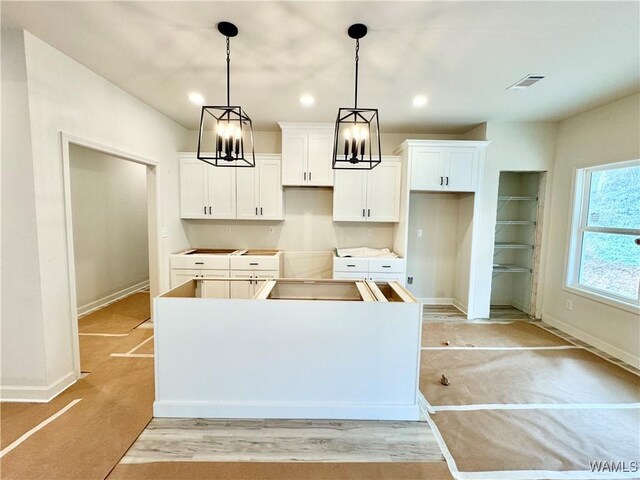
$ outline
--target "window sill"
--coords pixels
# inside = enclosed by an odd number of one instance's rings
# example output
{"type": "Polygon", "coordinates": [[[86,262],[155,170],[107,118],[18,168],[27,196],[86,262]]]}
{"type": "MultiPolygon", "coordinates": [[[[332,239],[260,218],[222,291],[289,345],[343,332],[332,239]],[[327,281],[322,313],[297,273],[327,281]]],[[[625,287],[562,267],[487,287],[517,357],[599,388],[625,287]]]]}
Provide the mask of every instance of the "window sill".
{"type": "Polygon", "coordinates": [[[640,306],[622,301],[612,299],[603,295],[600,295],[594,292],[574,286],[565,285],[562,289],[568,292],[597,302],[632,313],[636,314],[640,313],[640,306]]]}

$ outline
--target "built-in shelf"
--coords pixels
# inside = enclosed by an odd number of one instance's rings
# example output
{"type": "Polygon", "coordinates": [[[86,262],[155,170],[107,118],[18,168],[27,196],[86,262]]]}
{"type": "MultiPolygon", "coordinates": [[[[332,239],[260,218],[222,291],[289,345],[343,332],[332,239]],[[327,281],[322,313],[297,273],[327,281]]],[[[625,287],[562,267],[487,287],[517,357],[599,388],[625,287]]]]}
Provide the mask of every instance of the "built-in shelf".
{"type": "Polygon", "coordinates": [[[498,201],[537,201],[538,199],[537,197],[533,196],[498,196],[498,201]]]}
{"type": "Polygon", "coordinates": [[[532,270],[530,268],[517,265],[513,264],[493,264],[493,273],[531,273],[532,270]]]}
{"type": "Polygon", "coordinates": [[[498,225],[535,225],[536,223],[535,221],[521,220],[499,220],[495,223],[498,225]]]}
{"type": "Polygon", "coordinates": [[[535,245],[518,243],[504,242],[496,242],[494,246],[495,246],[496,249],[533,249],[535,245]]]}

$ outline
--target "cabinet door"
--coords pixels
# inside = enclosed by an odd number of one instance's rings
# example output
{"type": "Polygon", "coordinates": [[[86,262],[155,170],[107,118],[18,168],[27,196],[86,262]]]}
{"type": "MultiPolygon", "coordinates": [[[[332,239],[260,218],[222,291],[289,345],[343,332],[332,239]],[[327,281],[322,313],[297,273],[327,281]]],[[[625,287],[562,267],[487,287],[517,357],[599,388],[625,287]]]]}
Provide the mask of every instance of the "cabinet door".
{"type": "Polygon", "coordinates": [[[172,289],[185,282],[192,279],[196,278],[197,275],[200,275],[201,270],[181,269],[171,269],[171,287],[172,289]]]}
{"type": "MultiPolygon", "coordinates": [[[[202,282],[201,298],[223,298],[227,299],[230,298],[229,285],[229,281],[216,281],[212,282],[202,282]]],[[[204,269],[201,273],[204,279],[221,279],[228,278],[230,272],[226,271],[213,273],[204,269]]]]}
{"type": "Polygon", "coordinates": [[[310,132],[308,136],[308,165],[307,184],[313,186],[334,186],[334,171],[332,168],[332,162],[334,134],[331,130],[330,132],[310,132]]]}
{"type": "Polygon", "coordinates": [[[247,219],[254,220],[259,218],[258,213],[258,200],[257,196],[258,188],[258,175],[259,165],[256,160],[256,168],[237,168],[236,177],[236,185],[237,199],[236,206],[238,219],[247,219]]]}
{"type": "Polygon", "coordinates": [[[208,218],[231,219],[236,218],[236,171],[240,168],[228,167],[216,167],[207,165],[208,189],[208,198],[207,213],[211,207],[211,213],[208,218]]]}
{"type": "Polygon", "coordinates": [[[411,150],[411,169],[410,190],[425,191],[433,190],[442,191],[444,187],[446,147],[421,147],[411,150]]]}
{"type": "Polygon", "coordinates": [[[477,186],[477,175],[478,153],[477,148],[461,147],[447,149],[447,158],[445,176],[445,185],[447,190],[456,191],[475,191],[477,186]]]}
{"type": "Polygon", "coordinates": [[[283,220],[283,190],[281,180],[281,162],[277,159],[265,159],[257,161],[258,189],[258,200],[257,204],[258,210],[258,219],[263,220],[283,220]]]}
{"type": "Polygon", "coordinates": [[[335,173],[335,180],[333,200],[333,221],[364,221],[366,213],[366,194],[367,172],[355,170],[337,170],[335,173]]]}
{"type": "Polygon", "coordinates": [[[369,275],[368,272],[337,272],[333,271],[333,279],[344,279],[363,280],[367,280],[369,275]]]}
{"type": "Polygon", "coordinates": [[[287,131],[282,134],[282,184],[290,186],[303,186],[307,184],[307,143],[308,137],[306,132],[287,131]]]}
{"type": "Polygon", "coordinates": [[[399,222],[400,210],[401,163],[398,161],[383,161],[378,166],[367,172],[367,221],[376,222],[399,222]]]}
{"type": "Polygon", "coordinates": [[[230,282],[230,298],[237,298],[246,299],[253,298],[255,291],[254,278],[253,280],[254,272],[252,271],[232,271],[230,275],[231,278],[237,278],[246,279],[246,281],[234,281],[230,282]]]}
{"type": "Polygon", "coordinates": [[[180,196],[181,218],[208,218],[208,208],[204,211],[208,204],[207,175],[205,168],[208,165],[198,159],[182,159],[180,163],[180,196]]]}

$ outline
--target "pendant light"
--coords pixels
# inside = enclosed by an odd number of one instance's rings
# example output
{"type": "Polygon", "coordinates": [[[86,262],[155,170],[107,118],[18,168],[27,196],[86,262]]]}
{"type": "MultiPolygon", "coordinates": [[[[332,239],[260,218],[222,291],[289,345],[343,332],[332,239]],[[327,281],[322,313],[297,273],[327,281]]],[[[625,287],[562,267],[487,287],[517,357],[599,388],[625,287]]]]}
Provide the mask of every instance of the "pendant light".
{"type": "Polygon", "coordinates": [[[354,24],[349,27],[348,32],[349,37],[356,40],[355,53],[355,99],[353,108],[339,108],[335,128],[333,159],[333,169],[360,170],[369,170],[381,163],[380,135],[379,130],[378,109],[358,108],[358,80],[359,42],[367,33],[367,27],[362,24],[354,24]]]}
{"type": "Polygon", "coordinates": [[[218,30],[226,39],[227,106],[202,106],[198,143],[197,158],[211,165],[221,167],[255,167],[252,124],[251,120],[241,106],[230,106],[230,38],[238,35],[238,29],[234,24],[227,22],[220,22],[217,26],[218,30]]]}

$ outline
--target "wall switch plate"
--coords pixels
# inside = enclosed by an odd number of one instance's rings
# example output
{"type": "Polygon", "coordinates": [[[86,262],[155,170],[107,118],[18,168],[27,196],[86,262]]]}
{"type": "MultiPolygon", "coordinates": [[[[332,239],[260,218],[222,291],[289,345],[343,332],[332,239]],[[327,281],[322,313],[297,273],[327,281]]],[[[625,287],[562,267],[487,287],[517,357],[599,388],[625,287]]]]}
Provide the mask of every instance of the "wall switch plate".
{"type": "Polygon", "coordinates": [[[418,229],[417,232],[417,237],[419,238],[423,236],[423,231],[422,229],[418,229]]]}
{"type": "Polygon", "coordinates": [[[414,277],[410,276],[407,279],[407,284],[413,284],[413,281],[414,277]]]}
{"type": "Polygon", "coordinates": [[[367,229],[367,235],[368,237],[372,237],[373,235],[373,230],[371,229],[367,229]]]}
{"type": "Polygon", "coordinates": [[[272,226],[268,227],[268,232],[269,234],[273,234],[275,231],[274,227],[270,227],[272,226]]]}
{"type": "Polygon", "coordinates": [[[168,236],[168,229],[166,227],[162,227],[160,231],[161,233],[161,238],[167,238],[168,236]]]}
{"type": "Polygon", "coordinates": [[[566,299],[565,302],[565,308],[568,310],[572,310],[573,306],[573,304],[572,300],[568,299],[566,299]]]}

